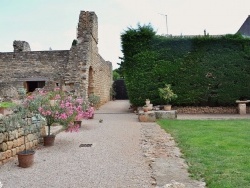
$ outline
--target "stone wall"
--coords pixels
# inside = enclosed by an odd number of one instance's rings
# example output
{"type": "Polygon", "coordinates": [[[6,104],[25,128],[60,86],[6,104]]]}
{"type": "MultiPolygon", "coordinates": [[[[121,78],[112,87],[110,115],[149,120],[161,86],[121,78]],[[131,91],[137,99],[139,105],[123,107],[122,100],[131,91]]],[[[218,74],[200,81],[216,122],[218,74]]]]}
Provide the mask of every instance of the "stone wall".
{"type": "Polygon", "coordinates": [[[69,51],[31,51],[29,52],[22,52],[14,53],[10,52],[4,53],[0,53],[0,83],[13,83],[13,85],[22,87],[25,81],[44,81],[58,79],[60,73],[64,71],[68,58],[69,51]]]}
{"type": "Polygon", "coordinates": [[[22,151],[25,149],[24,138],[25,136],[26,149],[31,149],[37,146],[42,140],[42,136],[44,136],[46,132],[45,131],[45,124],[40,121],[36,121],[36,119],[34,118],[28,117],[24,120],[29,123],[28,124],[27,126],[22,126],[20,125],[16,122],[10,122],[9,126],[5,127],[3,124],[3,117],[5,116],[1,116],[0,119],[0,165],[5,163],[12,159],[12,158],[16,156],[17,153],[22,151]]]}
{"type": "MultiPolygon", "coordinates": [[[[178,114],[239,114],[238,109],[235,105],[235,107],[194,107],[190,106],[184,107],[177,107],[173,106],[172,108],[173,110],[177,110],[178,114]]],[[[247,114],[250,114],[250,106],[247,106],[246,110],[247,114]]]]}

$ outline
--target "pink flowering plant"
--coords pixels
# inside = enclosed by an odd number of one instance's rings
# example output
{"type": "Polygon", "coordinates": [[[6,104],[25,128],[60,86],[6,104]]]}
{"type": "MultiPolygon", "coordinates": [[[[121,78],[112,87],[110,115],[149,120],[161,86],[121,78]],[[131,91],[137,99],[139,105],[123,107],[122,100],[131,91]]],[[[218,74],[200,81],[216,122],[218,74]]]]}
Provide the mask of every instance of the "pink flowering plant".
{"type": "Polygon", "coordinates": [[[79,129],[79,125],[73,123],[76,120],[88,119],[93,114],[93,110],[91,108],[88,103],[86,103],[83,99],[77,98],[72,97],[71,95],[67,95],[63,92],[56,88],[53,92],[47,92],[42,89],[32,96],[27,97],[26,104],[33,112],[37,112],[45,118],[46,118],[48,129],[48,135],[50,135],[50,128],[53,123],[59,123],[65,127],[66,131],[73,132],[77,132],[79,129]],[[53,99],[53,101],[50,100],[53,99]]]}

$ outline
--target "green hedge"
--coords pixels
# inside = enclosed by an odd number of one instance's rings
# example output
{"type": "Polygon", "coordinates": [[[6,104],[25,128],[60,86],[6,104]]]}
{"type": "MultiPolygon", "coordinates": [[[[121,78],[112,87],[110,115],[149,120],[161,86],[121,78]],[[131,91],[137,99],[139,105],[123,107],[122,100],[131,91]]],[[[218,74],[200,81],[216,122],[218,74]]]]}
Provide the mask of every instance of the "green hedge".
{"type": "Polygon", "coordinates": [[[240,99],[250,99],[250,39],[243,38],[239,35],[227,35],[220,37],[202,36],[204,37],[184,38],[179,37],[173,38],[169,37],[157,36],[151,26],[140,26],[136,29],[129,29],[123,33],[121,37],[122,41],[122,49],[124,56],[121,66],[125,74],[125,80],[130,102],[136,106],[140,106],[144,104],[146,98],[148,98],[155,104],[163,104],[163,102],[159,97],[158,88],[170,83],[174,92],[178,95],[177,99],[170,103],[181,106],[191,105],[198,106],[222,106],[235,105],[235,100],[240,99]]]}

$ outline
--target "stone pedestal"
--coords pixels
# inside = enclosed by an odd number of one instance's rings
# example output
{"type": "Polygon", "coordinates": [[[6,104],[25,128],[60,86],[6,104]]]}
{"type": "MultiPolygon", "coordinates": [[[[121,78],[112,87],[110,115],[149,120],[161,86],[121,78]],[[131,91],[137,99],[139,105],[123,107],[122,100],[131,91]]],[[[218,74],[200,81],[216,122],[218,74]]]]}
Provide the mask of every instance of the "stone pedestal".
{"type": "Polygon", "coordinates": [[[236,103],[238,103],[238,111],[240,115],[245,115],[246,113],[246,103],[250,102],[250,100],[247,100],[243,101],[237,100],[236,103]]]}
{"type": "Polygon", "coordinates": [[[239,102],[238,107],[238,111],[240,115],[245,115],[246,113],[246,104],[240,104],[239,102]]]}

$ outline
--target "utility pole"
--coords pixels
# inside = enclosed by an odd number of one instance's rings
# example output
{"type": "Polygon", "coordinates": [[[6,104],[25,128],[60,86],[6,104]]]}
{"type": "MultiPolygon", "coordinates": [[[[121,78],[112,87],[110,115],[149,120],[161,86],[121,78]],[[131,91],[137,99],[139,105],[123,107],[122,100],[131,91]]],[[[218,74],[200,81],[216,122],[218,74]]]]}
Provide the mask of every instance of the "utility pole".
{"type": "Polygon", "coordinates": [[[165,16],[166,18],[166,26],[167,36],[168,34],[168,26],[167,15],[158,13],[161,15],[165,16]]]}

